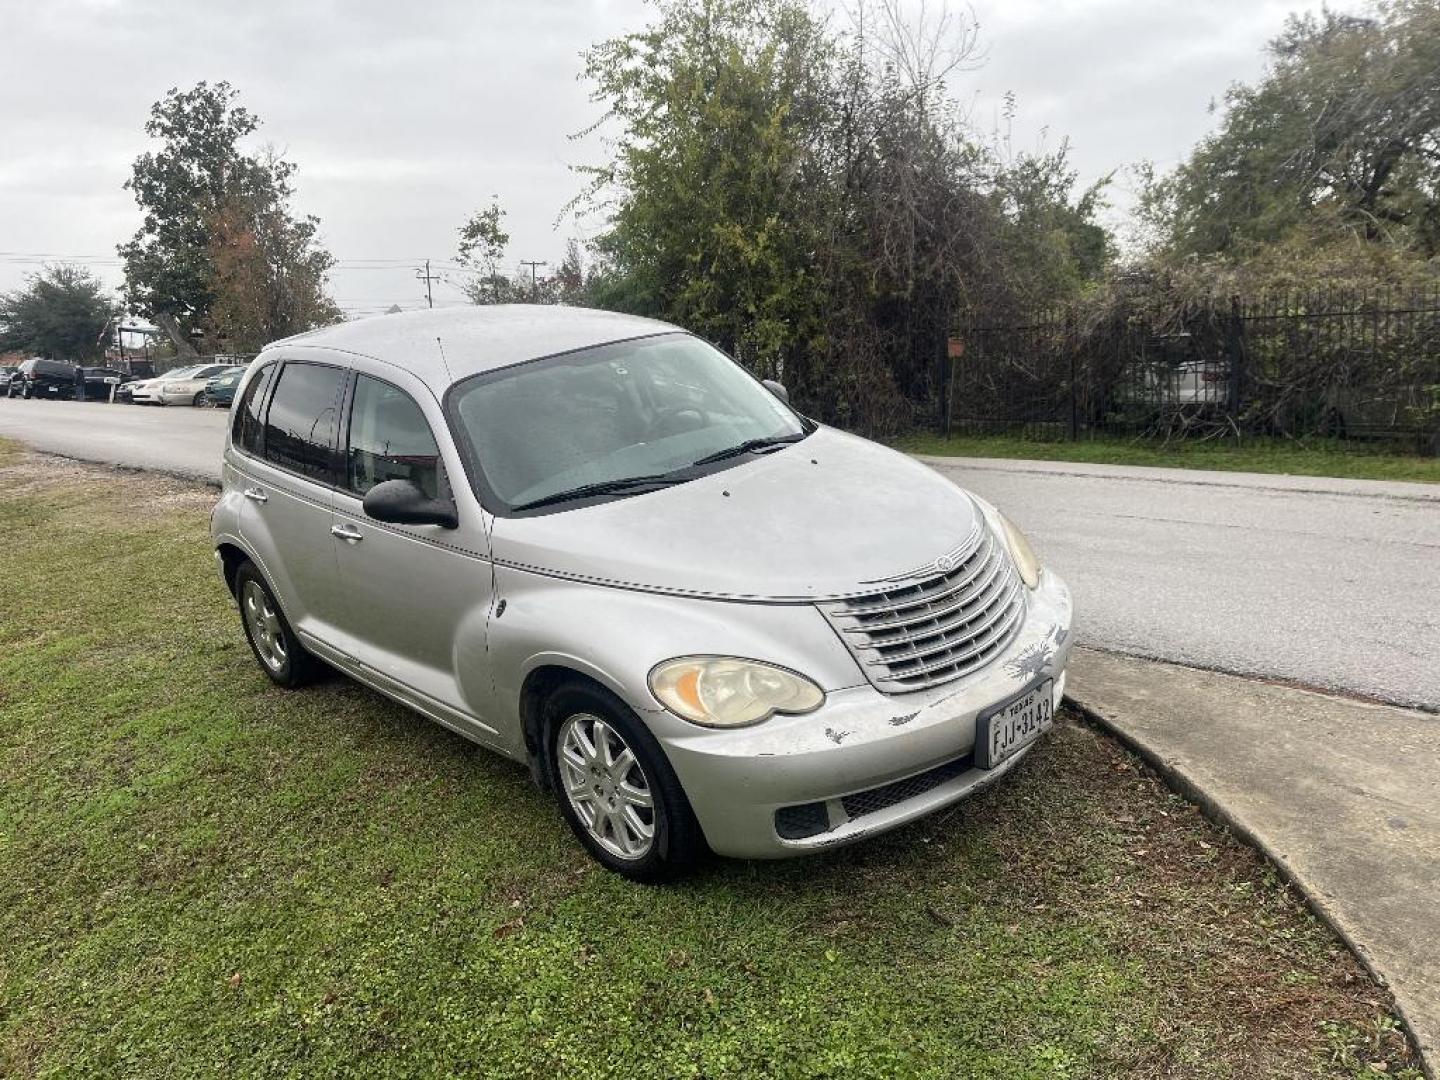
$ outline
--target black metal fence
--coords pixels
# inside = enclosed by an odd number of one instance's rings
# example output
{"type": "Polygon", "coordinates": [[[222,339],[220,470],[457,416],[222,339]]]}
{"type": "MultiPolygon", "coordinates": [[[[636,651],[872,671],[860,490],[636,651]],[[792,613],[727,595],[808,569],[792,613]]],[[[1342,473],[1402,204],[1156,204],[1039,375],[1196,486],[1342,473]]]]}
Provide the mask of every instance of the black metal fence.
{"type": "Polygon", "coordinates": [[[1419,295],[1382,292],[1363,294],[1318,291],[1196,305],[1158,317],[1138,305],[1117,305],[1098,315],[1081,310],[1053,313],[1024,326],[973,327],[957,332],[941,423],[947,432],[1023,434],[1033,438],[1078,439],[1099,435],[1187,438],[1255,435],[1391,441],[1403,448],[1440,453],[1440,290],[1419,295]]]}

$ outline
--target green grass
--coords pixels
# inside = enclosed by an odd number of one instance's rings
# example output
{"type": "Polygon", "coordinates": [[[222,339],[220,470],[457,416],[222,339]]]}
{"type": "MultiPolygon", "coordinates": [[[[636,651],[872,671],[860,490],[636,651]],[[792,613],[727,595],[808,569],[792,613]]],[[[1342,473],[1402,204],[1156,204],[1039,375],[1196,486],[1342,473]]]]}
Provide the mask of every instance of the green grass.
{"type": "Polygon", "coordinates": [[[1440,483],[1440,458],[1389,453],[1378,447],[1353,442],[1321,441],[1305,444],[1269,439],[1160,442],[1156,440],[1133,440],[1098,438],[1070,441],[1033,440],[1009,435],[945,436],[918,432],[895,441],[898,448],[917,454],[1042,460],[1352,478],[1440,483]]]}
{"type": "Polygon", "coordinates": [[[997,790],[880,841],[808,861],[774,864],[715,862],[683,885],[639,888],[590,865],[528,774],[338,676],[299,694],[272,689],[253,662],[213,570],[205,533],[211,493],[182,483],[106,472],[0,448],[0,954],[0,1075],[133,1076],[332,1074],[518,1077],[865,1077],[1354,1076],[1374,1060],[1403,1076],[1411,1060],[1381,992],[1254,853],[1219,832],[1109,740],[1068,719],[997,790]]]}

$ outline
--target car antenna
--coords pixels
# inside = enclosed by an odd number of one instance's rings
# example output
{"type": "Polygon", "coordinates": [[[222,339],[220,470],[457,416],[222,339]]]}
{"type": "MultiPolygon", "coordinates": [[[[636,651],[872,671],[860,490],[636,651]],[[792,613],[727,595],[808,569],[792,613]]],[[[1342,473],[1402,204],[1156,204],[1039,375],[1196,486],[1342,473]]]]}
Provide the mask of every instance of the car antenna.
{"type": "Polygon", "coordinates": [[[448,381],[453,382],[453,375],[450,371],[443,349],[443,344],[438,334],[436,340],[442,363],[446,371],[448,381]]]}

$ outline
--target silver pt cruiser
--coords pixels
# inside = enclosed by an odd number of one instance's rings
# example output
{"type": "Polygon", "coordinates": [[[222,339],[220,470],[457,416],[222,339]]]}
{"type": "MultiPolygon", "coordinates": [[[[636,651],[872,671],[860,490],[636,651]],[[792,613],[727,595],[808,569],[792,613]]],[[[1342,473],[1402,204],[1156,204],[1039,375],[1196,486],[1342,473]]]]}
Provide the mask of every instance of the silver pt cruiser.
{"type": "Polygon", "coordinates": [[[529,766],[591,854],[606,867],[640,880],[676,874],[706,849],[736,857],[782,857],[823,850],[891,829],[960,799],[1010,769],[1048,726],[1064,690],[1072,607],[1064,582],[1040,566],[1023,535],[993,507],[904,455],[812,422],[789,407],[780,384],[762,384],[716,348],[666,323],[579,308],[466,307],[386,316],[303,334],[268,346],[245,374],[224,452],[224,486],[211,523],[218,562],[260,666],[281,687],[302,685],[322,661],[471,739],[529,766]]]}

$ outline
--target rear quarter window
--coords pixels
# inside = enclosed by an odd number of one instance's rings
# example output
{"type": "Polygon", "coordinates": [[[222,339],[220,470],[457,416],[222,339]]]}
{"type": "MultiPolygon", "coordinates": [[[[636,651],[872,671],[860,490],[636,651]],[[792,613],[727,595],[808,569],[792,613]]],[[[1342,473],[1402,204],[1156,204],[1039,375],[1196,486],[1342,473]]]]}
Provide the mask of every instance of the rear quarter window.
{"type": "Polygon", "coordinates": [[[271,363],[260,369],[248,385],[243,399],[235,414],[232,436],[234,443],[246,451],[257,456],[261,455],[263,430],[261,411],[267,390],[278,365],[271,363]]]}
{"type": "Polygon", "coordinates": [[[264,419],[263,438],[263,456],[275,464],[310,479],[326,483],[333,481],[335,470],[335,436],[339,403],[346,373],[340,369],[325,365],[294,361],[285,363],[278,375],[264,419]]]}

